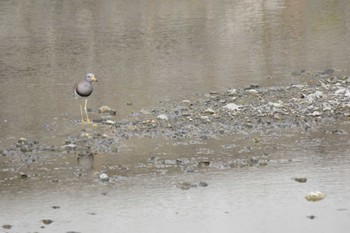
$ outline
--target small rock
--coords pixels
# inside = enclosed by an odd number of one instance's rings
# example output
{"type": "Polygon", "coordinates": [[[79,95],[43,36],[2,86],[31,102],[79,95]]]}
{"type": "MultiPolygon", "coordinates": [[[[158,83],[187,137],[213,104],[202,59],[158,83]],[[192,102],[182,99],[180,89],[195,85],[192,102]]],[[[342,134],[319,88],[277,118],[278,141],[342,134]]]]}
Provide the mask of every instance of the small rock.
{"type": "Polygon", "coordinates": [[[259,166],[268,166],[269,165],[268,161],[264,160],[263,161],[259,161],[259,166]]]}
{"type": "Polygon", "coordinates": [[[180,181],[182,182],[178,182],[176,185],[176,187],[183,190],[187,190],[191,188],[192,186],[190,182],[180,181]]]}
{"type": "Polygon", "coordinates": [[[223,108],[224,108],[230,111],[237,111],[241,110],[242,106],[240,105],[238,105],[234,103],[228,103],[230,104],[226,104],[223,108]]]}
{"type": "Polygon", "coordinates": [[[22,137],[23,138],[19,138],[18,141],[19,144],[27,144],[28,140],[27,139],[22,137]]]}
{"type": "Polygon", "coordinates": [[[64,145],[62,148],[65,150],[69,151],[74,150],[77,146],[75,144],[69,143],[71,144],[64,145]]]}
{"type": "Polygon", "coordinates": [[[163,120],[167,121],[169,119],[167,115],[163,114],[161,114],[157,116],[157,119],[163,120]]]}
{"type": "Polygon", "coordinates": [[[312,102],[316,101],[315,100],[324,96],[323,92],[319,91],[315,91],[315,92],[306,96],[306,100],[311,103],[312,102]]]}
{"type": "Polygon", "coordinates": [[[335,70],[331,68],[328,68],[324,70],[324,74],[326,74],[330,75],[334,73],[335,71],[335,70]]]}
{"type": "Polygon", "coordinates": [[[10,153],[8,149],[3,149],[1,152],[2,156],[8,156],[10,153]]]}
{"type": "Polygon", "coordinates": [[[5,229],[11,229],[12,227],[12,225],[8,224],[4,224],[2,227],[5,229]]]}
{"type": "Polygon", "coordinates": [[[319,191],[315,191],[317,192],[309,192],[305,197],[306,200],[309,201],[318,201],[323,200],[326,196],[325,194],[319,191]]]}
{"type": "Polygon", "coordinates": [[[199,186],[202,187],[207,187],[208,185],[206,182],[202,181],[200,183],[199,181],[199,186]]]}
{"type": "Polygon", "coordinates": [[[150,111],[143,109],[140,111],[141,114],[146,115],[151,115],[152,113],[150,111]]]}
{"type": "Polygon", "coordinates": [[[345,92],[344,96],[346,97],[350,97],[350,91],[347,89],[345,92]]]}
{"type": "Polygon", "coordinates": [[[229,89],[227,92],[228,95],[231,96],[236,95],[237,94],[237,90],[235,89],[229,89]]]}
{"type": "Polygon", "coordinates": [[[301,183],[306,183],[307,182],[307,178],[299,177],[301,178],[293,178],[294,181],[301,183]]]}
{"type": "Polygon", "coordinates": [[[182,103],[189,104],[192,102],[189,100],[182,100],[182,103]]]}
{"type": "Polygon", "coordinates": [[[116,123],[114,121],[110,120],[106,120],[106,122],[105,123],[109,125],[114,125],[116,123]]]}
{"type": "Polygon", "coordinates": [[[85,132],[81,134],[80,137],[83,138],[92,138],[92,136],[88,133],[85,132]]]}
{"type": "Polygon", "coordinates": [[[116,115],[116,110],[111,109],[109,106],[102,106],[98,109],[98,113],[100,114],[103,113],[107,113],[111,115],[116,115]]]}
{"type": "Polygon", "coordinates": [[[346,88],[340,88],[336,91],[335,92],[334,94],[337,95],[345,94],[347,90],[346,88]]]}
{"type": "Polygon", "coordinates": [[[312,116],[320,116],[322,114],[318,111],[314,111],[312,114],[312,116]]]}
{"type": "Polygon", "coordinates": [[[215,114],[215,111],[213,109],[209,108],[208,107],[205,111],[204,109],[204,113],[209,114],[215,114]]]}
{"type": "Polygon", "coordinates": [[[256,84],[250,84],[249,86],[244,88],[244,90],[249,90],[256,89],[260,88],[260,85],[256,84]]]}
{"type": "Polygon", "coordinates": [[[270,102],[267,104],[276,108],[280,108],[284,107],[284,105],[282,101],[278,101],[280,102],[270,102]]]}
{"type": "Polygon", "coordinates": [[[325,102],[326,103],[322,103],[323,109],[323,111],[331,111],[332,109],[331,105],[325,102]]]}
{"type": "Polygon", "coordinates": [[[109,177],[106,173],[102,173],[99,175],[99,179],[104,182],[109,181],[109,177]]]}
{"type": "Polygon", "coordinates": [[[43,219],[42,222],[47,225],[51,224],[53,221],[54,220],[48,219],[43,219]]]}
{"type": "Polygon", "coordinates": [[[22,172],[19,173],[21,179],[26,179],[30,177],[26,174],[22,172]]]}
{"type": "Polygon", "coordinates": [[[244,91],[248,92],[246,93],[253,94],[258,94],[258,91],[255,89],[249,89],[244,91]]]}
{"type": "Polygon", "coordinates": [[[199,161],[198,163],[198,167],[208,167],[210,165],[210,161],[199,161]]]}

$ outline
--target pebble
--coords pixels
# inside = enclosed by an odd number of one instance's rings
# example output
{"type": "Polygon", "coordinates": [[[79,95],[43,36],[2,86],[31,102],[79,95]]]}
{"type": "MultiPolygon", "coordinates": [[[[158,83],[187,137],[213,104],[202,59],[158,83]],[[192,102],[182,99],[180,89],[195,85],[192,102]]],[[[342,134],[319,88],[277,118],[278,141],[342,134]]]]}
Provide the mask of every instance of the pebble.
{"type": "Polygon", "coordinates": [[[106,122],[105,123],[109,125],[114,125],[116,123],[114,121],[110,120],[106,120],[106,122]]]}
{"type": "Polygon", "coordinates": [[[99,114],[104,113],[109,113],[111,115],[116,115],[116,110],[114,110],[108,106],[101,106],[98,110],[98,112],[99,114]]]}
{"type": "Polygon", "coordinates": [[[306,96],[306,100],[310,103],[311,103],[315,101],[317,101],[315,100],[324,96],[323,92],[319,91],[315,91],[315,92],[306,96]]]}
{"type": "Polygon", "coordinates": [[[99,179],[104,182],[105,182],[109,181],[109,177],[106,173],[102,173],[99,175],[99,179]]]}
{"type": "Polygon", "coordinates": [[[12,227],[12,225],[8,224],[4,224],[2,227],[5,229],[11,229],[12,227]]]}
{"type": "Polygon", "coordinates": [[[309,192],[305,197],[306,200],[309,201],[318,201],[323,200],[326,196],[325,194],[319,191],[315,191],[317,192],[309,192]]]}
{"type": "Polygon", "coordinates": [[[206,182],[202,181],[200,183],[199,181],[199,186],[202,187],[207,187],[208,185],[206,182]]]}
{"type": "Polygon", "coordinates": [[[163,120],[167,121],[169,119],[167,115],[163,114],[161,114],[157,116],[157,119],[163,120]]]}
{"type": "Polygon", "coordinates": [[[47,225],[51,224],[53,221],[54,220],[48,219],[43,219],[42,222],[47,225]]]}
{"type": "Polygon", "coordinates": [[[208,107],[205,111],[204,109],[204,113],[209,114],[215,114],[215,111],[213,109],[209,108],[208,107]]]}
{"type": "Polygon", "coordinates": [[[314,111],[312,114],[312,116],[320,116],[322,114],[318,111],[314,111]]]}
{"type": "Polygon", "coordinates": [[[241,110],[242,106],[240,105],[238,105],[234,103],[228,103],[230,104],[226,104],[223,108],[224,108],[230,111],[237,111],[241,110]]]}
{"type": "Polygon", "coordinates": [[[18,143],[21,144],[25,144],[29,141],[25,138],[22,137],[18,139],[18,143]]]}
{"type": "Polygon", "coordinates": [[[293,178],[294,181],[301,183],[306,183],[307,182],[307,178],[299,177],[301,178],[297,177],[299,178],[293,178]]]}
{"type": "Polygon", "coordinates": [[[254,89],[249,89],[247,90],[244,91],[250,94],[258,94],[258,91],[254,89]]]}
{"type": "Polygon", "coordinates": [[[278,101],[280,102],[270,102],[267,104],[276,108],[282,108],[284,105],[282,101],[278,101]]]}
{"type": "Polygon", "coordinates": [[[64,149],[70,151],[70,150],[74,150],[77,146],[74,144],[71,143],[63,146],[61,147],[64,149]]]}
{"type": "Polygon", "coordinates": [[[334,94],[336,95],[340,95],[345,93],[347,90],[346,88],[341,88],[343,87],[339,88],[337,91],[336,90],[334,94]]]}
{"type": "Polygon", "coordinates": [[[177,183],[176,186],[178,188],[183,190],[187,190],[191,188],[192,186],[193,185],[189,182],[183,181],[181,181],[177,183]]]}
{"type": "Polygon", "coordinates": [[[228,95],[231,96],[236,95],[237,94],[237,90],[235,89],[229,89],[227,92],[228,95]]]}

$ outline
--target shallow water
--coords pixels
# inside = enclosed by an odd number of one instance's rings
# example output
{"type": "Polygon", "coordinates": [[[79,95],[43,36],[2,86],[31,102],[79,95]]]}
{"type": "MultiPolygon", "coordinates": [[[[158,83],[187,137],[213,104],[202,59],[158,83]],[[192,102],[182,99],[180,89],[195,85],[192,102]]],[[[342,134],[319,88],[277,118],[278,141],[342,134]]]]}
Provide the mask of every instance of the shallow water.
{"type": "MultiPolygon", "coordinates": [[[[0,0],[0,150],[23,136],[47,144],[61,145],[67,136],[80,133],[79,101],[72,99],[72,86],[88,72],[93,72],[99,80],[89,101],[89,106],[94,109],[106,104],[117,110],[117,119],[127,118],[132,112],[170,100],[192,99],[195,94],[244,86],[255,83],[265,86],[289,85],[300,81],[300,76],[291,76],[293,71],[333,68],[343,70],[350,66],[349,1],[312,0],[238,1],[162,1],[149,3],[144,1],[10,1],[0,0]]],[[[36,162],[32,164],[15,159],[11,166],[29,173],[30,179],[18,179],[11,167],[7,167],[11,158],[1,156],[0,203],[0,225],[10,224],[14,227],[7,232],[69,232],[233,232],[347,232],[349,228],[349,148],[348,144],[350,127],[345,123],[326,130],[322,126],[310,132],[295,130],[272,130],[261,135],[239,135],[215,138],[207,141],[175,141],[163,139],[135,138],[121,141],[118,153],[114,156],[102,153],[84,164],[78,164],[74,154],[36,154],[36,162]],[[211,166],[195,172],[185,172],[176,166],[162,167],[149,166],[149,159],[153,156],[162,159],[211,159],[211,166]],[[267,153],[271,161],[268,166],[256,166],[237,169],[224,167],[226,161],[235,158],[249,158],[267,153]],[[326,200],[310,204],[303,198],[308,192],[318,190],[327,194],[326,200]],[[99,182],[95,176],[98,170],[102,170],[113,166],[110,183],[99,182]],[[197,184],[204,180],[209,186],[181,190],[175,186],[180,180],[197,184]],[[308,182],[304,184],[296,183],[292,177],[308,177],[308,182]],[[251,144],[255,136],[261,141],[259,147],[251,144]],[[42,219],[53,219],[53,224],[43,225],[42,219]],[[342,128],[344,134],[328,133],[342,128]],[[317,217],[312,220],[306,217],[312,215],[317,217]]]]}
{"type": "MultiPolygon", "coordinates": [[[[124,175],[112,174],[110,182],[100,182],[90,174],[89,169],[81,171],[81,175],[77,175],[79,165],[69,156],[60,158],[50,157],[45,159],[50,169],[50,161],[55,161],[53,171],[48,173],[48,177],[35,176],[29,179],[19,179],[17,185],[7,181],[3,182],[0,204],[1,208],[0,218],[3,224],[11,224],[14,233],[24,229],[28,232],[44,231],[55,232],[117,232],[179,232],[230,232],[234,231],[255,232],[296,232],[300,231],[321,232],[347,232],[349,226],[349,197],[350,193],[348,143],[349,135],[333,135],[314,132],[299,133],[293,130],[281,130],[263,137],[260,146],[269,153],[270,162],[268,166],[258,166],[239,168],[231,168],[216,166],[211,166],[196,172],[173,172],[171,168],[164,167],[155,172],[145,170],[141,163],[147,165],[148,155],[164,153],[158,140],[138,139],[138,144],[132,141],[121,150],[119,156],[105,161],[108,166],[120,164],[130,167],[124,175]],[[327,195],[324,200],[317,202],[307,202],[304,197],[309,191],[323,191],[327,195]],[[202,181],[207,183],[208,187],[193,187],[188,190],[181,190],[175,184],[182,181],[197,184],[202,181]],[[132,155],[138,159],[138,163],[127,162],[130,157],[130,147],[134,147],[132,155]],[[307,177],[307,183],[298,183],[291,179],[295,177],[307,177]],[[50,219],[54,222],[49,225],[42,224],[42,219],[50,219]],[[53,183],[52,178],[63,179],[53,183]]],[[[161,144],[167,148],[167,159],[190,156],[189,151],[195,152],[199,148],[209,148],[210,141],[186,147],[170,141],[161,144]]],[[[228,153],[227,147],[219,146],[205,156],[215,161],[225,161],[225,156],[247,157],[244,153],[236,155],[228,153]]],[[[249,138],[246,134],[234,137],[228,137],[217,140],[216,144],[225,145],[249,138]]],[[[102,164],[98,159],[93,162],[96,169],[102,164]]]]}

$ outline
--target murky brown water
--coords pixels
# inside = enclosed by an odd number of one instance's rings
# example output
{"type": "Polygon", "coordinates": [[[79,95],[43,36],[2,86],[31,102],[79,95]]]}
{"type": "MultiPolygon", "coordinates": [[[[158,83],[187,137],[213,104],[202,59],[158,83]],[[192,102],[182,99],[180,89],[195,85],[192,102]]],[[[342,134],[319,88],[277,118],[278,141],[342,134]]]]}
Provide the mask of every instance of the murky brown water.
{"type": "MultiPolygon", "coordinates": [[[[189,99],[194,94],[257,83],[264,86],[281,85],[298,82],[298,78],[289,74],[296,70],[312,70],[329,68],[346,69],[350,66],[349,1],[316,0],[232,1],[54,1],[0,1],[0,146],[8,145],[18,137],[25,137],[47,143],[61,143],[69,134],[81,131],[78,102],[72,98],[72,86],[88,72],[94,72],[99,80],[88,105],[95,109],[104,104],[115,108],[119,119],[127,118],[129,114],[144,107],[154,106],[169,99],[189,99]]],[[[116,163],[130,166],[129,170],[121,172],[123,178],[108,185],[97,182],[88,174],[76,178],[76,157],[53,158],[49,156],[43,163],[67,181],[56,185],[39,179],[33,184],[24,180],[0,183],[0,225],[9,224],[14,226],[9,232],[34,232],[38,231],[61,232],[73,231],[85,232],[230,232],[238,230],[244,232],[346,232],[349,227],[349,149],[346,135],[325,135],[318,133],[303,135],[283,131],[271,133],[277,137],[266,143],[277,163],[262,168],[230,170],[217,167],[198,173],[184,173],[170,170],[164,174],[135,165],[145,162],[154,153],[165,158],[189,158],[193,155],[204,156],[199,153],[205,148],[222,158],[234,151],[234,145],[245,140],[245,136],[234,138],[219,138],[203,144],[184,146],[156,139],[132,139],[122,144],[116,163]],[[308,203],[303,199],[306,192],[320,189],[327,194],[327,199],[318,203],[308,203]],[[194,182],[205,181],[210,185],[184,191],[176,188],[174,183],[182,180],[194,182]],[[291,177],[304,176],[311,180],[305,184],[291,183],[291,177]],[[55,222],[41,230],[40,219],[52,218],[55,222]],[[313,221],[305,216],[316,215],[313,221]],[[51,209],[56,204],[60,209],[51,209]]],[[[106,163],[116,166],[114,158],[102,155],[94,161],[96,168],[106,163]]]]}

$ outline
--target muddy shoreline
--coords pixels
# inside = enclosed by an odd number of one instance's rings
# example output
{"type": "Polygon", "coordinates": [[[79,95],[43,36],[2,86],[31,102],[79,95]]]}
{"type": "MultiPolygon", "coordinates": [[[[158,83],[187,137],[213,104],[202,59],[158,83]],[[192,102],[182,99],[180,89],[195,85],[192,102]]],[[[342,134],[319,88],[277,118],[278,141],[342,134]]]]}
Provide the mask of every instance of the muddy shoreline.
{"type": "MultiPolygon", "coordinates": [[[[64,157],[73,163],[77,160],[79,164],[86,163],[85,167],[75,170],[78,178],[83,174],[79,169],[91,169],[95,155],[113,156],[118,160],[118,154],[125,141],[135,138],[153,138],[181,143],[182,145],[201,144],[208,140],[231,135],[257,135],[248,142],[242,143],[241,150],[248,150],[252,139],[256,145],[261,141],[263,136],[276,129],[293,129],[300,132],[316,130],[318,126],[331,125],[337,122],[348,122],[350,115],[350,92],[347,88],[350,81],[350,77],[343,73],[330,69],[322,71],[312,72],[301,71],[291,73],[309,81],[285,87],[274,87],[266,88],[253,84],[245,88],[229,89],[223,92],[213,92],[199,95],[197,99],[193,100],[171,101],[162,103],[156,108],[146,109],[133,113],[128,119],[118,120],[114,110],[107,107],[91,110],[94,114],[94,124],[83,126],[80,132],[75,135],[70,135],[61,145],[48,145],[44,142],[39,142],[24,138],[20,138],[10,147],[1,149],[2,161],[2,175],[1,179],[4,183],[17,178],[24,179],[36,176],[45,176],[56,169],[53,161],[57,158],[64,157]],[[47,169],[46,163],[52,167],[47,169]]],[[[270,160],[268,150],[263,150],[256,153],[251,153],[245,158],[234,156],[227,161],[216,163],[215,156],[196,159],[186,158],[160,158],[156,155],[150,154],[146,161],[140,161],[138,167],[153,168],[167,168],[176,167],[185,172],[192,172],[199,169],[211,166],[221,166],[230,168],[252,166],[267,166],[270,160]]],[[[128,175],[129,164],[120,164],[115,166],[102,166],[94,172],[96,178],[103,173],[127,175],[128,175]]],[[[348,134],[347,130],[337,129],[325,133],[334,134],[348,134]]],[[[202,154],[210,154],[210,149],[203,149],[202,154]]],[[[59,182],[53,175],[50,181],[59,182]]]]}

